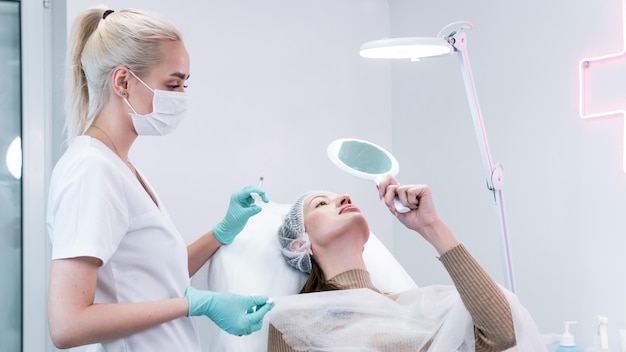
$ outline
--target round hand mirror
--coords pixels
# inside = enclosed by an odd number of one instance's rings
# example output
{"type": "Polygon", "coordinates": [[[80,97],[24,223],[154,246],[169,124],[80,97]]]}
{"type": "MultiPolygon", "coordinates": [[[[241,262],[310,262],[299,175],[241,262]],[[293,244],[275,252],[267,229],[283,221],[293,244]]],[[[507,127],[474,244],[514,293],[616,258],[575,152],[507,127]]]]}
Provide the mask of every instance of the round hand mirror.
{"type": "MultiPolygon", "coordinates": [[[[387,175],[396,176],[399,171],[399,164],[393,155],[383,148],[373,143],[363,140],[351,138],[341,138],[330,143],[327,149],[328,155],[331,161],[344,172],[360,178],[373,181],[377,184],[387,175]]],[[[397,196],[395,202],[396,210],[401,213],[408,212],[410,209],[401,204],[397,196]]]]}

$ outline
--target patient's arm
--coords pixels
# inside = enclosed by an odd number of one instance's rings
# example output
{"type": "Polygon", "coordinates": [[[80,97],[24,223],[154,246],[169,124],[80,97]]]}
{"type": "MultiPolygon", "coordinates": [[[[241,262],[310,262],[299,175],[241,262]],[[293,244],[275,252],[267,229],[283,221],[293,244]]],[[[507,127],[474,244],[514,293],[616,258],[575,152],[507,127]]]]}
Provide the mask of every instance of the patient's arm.
{"type": "Polygon", "coordinates": [[[292,349],[284,340],[281,333],[272,325],[270,323],[268,334],[268,352],[296,352],[296,350],[292,349]]]}
{"type": "Polygon", "coordinates": [[[516,345],[515,334],[510,306],[506,298],[498,285],[462,244],[460,244],[441,255],[440,260],[450,275],[457,289],[464,304],[468,310],[474,323],[476,340],[476,352],[501,351],[516,345]]]}

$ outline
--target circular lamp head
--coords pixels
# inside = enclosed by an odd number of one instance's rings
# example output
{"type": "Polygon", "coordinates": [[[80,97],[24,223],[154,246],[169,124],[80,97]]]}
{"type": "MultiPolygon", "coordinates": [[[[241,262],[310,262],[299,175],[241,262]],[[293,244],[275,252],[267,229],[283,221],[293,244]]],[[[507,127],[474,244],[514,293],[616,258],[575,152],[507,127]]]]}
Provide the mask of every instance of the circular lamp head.
{"type": "Polygon", "coordinates": [[[362,45],[360,49],[360,55],[365,58],[392,59],[416,59],[446,55],[452,54],[453,48],[444,38],[424,37],[407,37],[405,38],[388,38],[367,42],[362,45]]]}

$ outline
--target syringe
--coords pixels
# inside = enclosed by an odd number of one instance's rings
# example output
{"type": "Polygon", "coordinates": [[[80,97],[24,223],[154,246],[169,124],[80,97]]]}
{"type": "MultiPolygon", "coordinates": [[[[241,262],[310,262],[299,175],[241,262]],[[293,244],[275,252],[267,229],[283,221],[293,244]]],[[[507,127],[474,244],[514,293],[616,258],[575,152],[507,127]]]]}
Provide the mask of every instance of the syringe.
{"type": "MultiPolygon", "coordinates": [[[[251,195],[255,201],[256,206],[257,205],[259,205],[263,204],[263,203],[262,199],[260,195],[256,193],[252,193],[251,195]]],[[[262,172],[261,174],[257,185],[257,188],[261,188],[264,180],[264,176],[262,172]]]]}
{"type": "Polygon", "coordinates": [[[262,173],[260,177],[259,176],[259,181],[257,187],[260,188],[261,188],[264,180],[264,177],[262,173]]]}

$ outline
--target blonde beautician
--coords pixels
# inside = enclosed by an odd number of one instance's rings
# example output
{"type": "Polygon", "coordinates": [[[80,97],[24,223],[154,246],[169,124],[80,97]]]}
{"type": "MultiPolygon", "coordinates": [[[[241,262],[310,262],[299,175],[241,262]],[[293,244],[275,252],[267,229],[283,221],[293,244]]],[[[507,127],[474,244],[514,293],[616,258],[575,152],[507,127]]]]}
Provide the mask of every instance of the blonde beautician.
{"type": "Polygon", "coordinates": [[[52,248],[48,312],[49,328],[53,343],[62,349],[89,344],[108,351],[200,351],[200,341],[191,316],[207,316],[221,328],[234,335],[247,335],[261,328],[263,317],[273,306],[266,296],[242,296],[229,293],[197,290],[190,286],[190,277],[224,244],[230,244],[252,216],[261,210],[255,203],[250,193],[258,193],[264,201],[269,201],[263,191],[255,187],[246,187],[232,195],[226,216],[214,228],[187,247],[153,188],[128,159],[129,150],[138,135],[164,135],[174,130],[184,116],[187,100],[184,84],[189,77],[189,57],[179,30],[166,20],[146,12],[129,9],[114,11],[101,6],[83,11],[76,20],[70,40],[66,127],[69,139],[68,148],[56,165],[51,178],[47,222],[52,248]]]}

